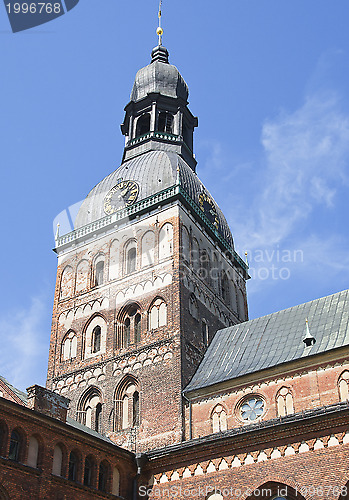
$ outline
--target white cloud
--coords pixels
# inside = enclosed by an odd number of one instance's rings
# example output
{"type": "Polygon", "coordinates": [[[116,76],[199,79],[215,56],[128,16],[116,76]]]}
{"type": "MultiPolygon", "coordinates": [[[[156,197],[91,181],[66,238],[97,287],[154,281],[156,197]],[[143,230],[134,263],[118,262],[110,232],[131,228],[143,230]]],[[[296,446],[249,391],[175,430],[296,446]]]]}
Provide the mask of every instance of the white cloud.
{"type": "Polygon", "coordinates": [[[263,168],[256,168],[258,179],[255,196],[250,206],[240,206],[234,213],[246,214],[243,223],[231,213],[229,218],[232,226],[239,235],[240,247],[253,249],[280,244],[287,238],[297,233],[300,224],[304,221],[320,206],[329,208],[333,207],[337,191],[347,180],[345,169],[349,161],[349,117],[340,110],[339,97],[333,93],[329,94],[319,93],[305,99],[304,104],[296,111],[289,113],[282,111],[277,118],[266,120],[262,128],[261,141],[264,149],[263,168]]]}
{"type": "Polygon", "coordinates": [[[8,314],[0,319],[0,333],[2,346],[0,353],[0,374],[6,377],[12,385],[23,390],[34,383],[44,383],[44,374],[43,369],[47,362],[47,357],[48,351],[47,347],[49,334],[43,325],[46,312],[46,304],[43,298],[39,297],[34,297],[28,309],[19,309],[8,314]]]}

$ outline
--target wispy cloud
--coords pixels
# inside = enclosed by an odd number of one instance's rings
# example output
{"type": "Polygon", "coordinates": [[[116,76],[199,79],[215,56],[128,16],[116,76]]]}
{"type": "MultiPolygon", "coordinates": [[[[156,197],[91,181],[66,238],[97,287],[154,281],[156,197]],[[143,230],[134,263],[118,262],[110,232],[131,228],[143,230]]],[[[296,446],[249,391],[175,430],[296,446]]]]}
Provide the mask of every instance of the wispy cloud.
{"type": "Polygon", "coordinates": [[[206,145],[207,155],[203,175],[217,197],[232,229],[237,251],[241,255],[248,250],[251,273],[256,278],[249,283],[249,293],[258,292],[266,286],[276,286],[292,275],[296,278],[295,287],[311,287],[311,281],[321,290],[326,288],[325,283],[330,274],[339,287],[345,287],[349,277],[348,236],[345,232],[346,224],[344,213],[348,210],[349,164],[349,116],[346,89],[337,85],[334,76],[337,67],[342,67],[341,51],[330,51],[320,56],[318,64],[305,87],[305,93],[302,103],[296,108],[282,110],[263,121],[260,133],[260,149],[254,147],[250,156],[237,161],[228,149],[215,140],[206,145]],[[223,200],[218,198],[222,190],[222,182],[233,189],[226,188],[223,200]]]}
{"type": "Polygon", "coordinates": [[[306,97],[304,104],[296,111],[289,113],[282,111],[277,118],[266,120],[262,128],[261,139],[264,150],[263,167],[260,171],[258,182],[258,191],[250,207],[243,207],[243,213],[247,213],[247,223],[245,218],[243,228],[231,213],[234,227],[239,227],[239,236],[246,248],[255,248],[279,244],[296,230],[299,224],[320,206],[333,207],[337,190],[348,181],[345,171],[349,158],[349,117],[340,110],[339,99],[334,93],[321,94],[306,97]]]}
{"type": "Polygon", "coordinates": [[[0,336],[1,340],[0,363],[0,374],[4,376],[15,386],[23,390],[34,383],[43,384],[47,361],[49,333],[44,325],[46,317],[46,309],[47,305],[45,301],[42,297],[33,297],[28,309],[20,309],[8,313],[0,319],[0,336]]]}

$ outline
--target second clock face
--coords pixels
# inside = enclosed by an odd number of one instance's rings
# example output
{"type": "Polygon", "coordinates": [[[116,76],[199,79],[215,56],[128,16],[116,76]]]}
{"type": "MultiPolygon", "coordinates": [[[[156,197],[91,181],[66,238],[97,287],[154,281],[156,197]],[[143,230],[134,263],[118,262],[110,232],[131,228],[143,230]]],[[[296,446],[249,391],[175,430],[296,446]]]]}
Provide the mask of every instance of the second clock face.
{"type": "Polygon", "coordinates": [[[139,188],[138,184],[134,181],[128,180],[124,180],[126,181],[121,181],[112,188],[108,193],[105,198],[104,203],[104,210],[107,215],[109,215],[128,206],[133,204],[137,200],[139,192],[139,188]]]}
{"type": "Polygon", "coordinates": [[[206,192],[202,192],[199,196],[199,205],[201,209],[212,224],[218,229],[219,227],[219,221],[217,213],[214,202],[206,192]]]}

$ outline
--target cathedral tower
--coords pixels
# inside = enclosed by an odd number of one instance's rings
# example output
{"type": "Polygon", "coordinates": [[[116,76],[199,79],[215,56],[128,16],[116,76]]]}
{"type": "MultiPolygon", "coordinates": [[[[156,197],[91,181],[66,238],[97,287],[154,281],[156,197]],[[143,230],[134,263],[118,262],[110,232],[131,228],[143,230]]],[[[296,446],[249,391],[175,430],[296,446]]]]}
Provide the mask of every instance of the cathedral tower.
{"type": "Polygon", "coordinates": [[[75,222],[74,232],[56,238],[58,261],[47,384],[49,388],[69,398],[71,417],[104,434],[120,445],[139,450],[144,450],[185,440],[183,390],[193,374],[215,332],[219,329],[248,319],[245,283],[248,268],[234,250],[232,235],[222,212],[196,174],[196,161],[193,152],[193,134],[198,122],[188,108],[188,87],[176,67],[169,63],[167,50],[160,43],[151,53],[151,63],[137,73],[121,129],[125,139],[125,147],[121,166],[94,187],[82,204],[75,222]]]}

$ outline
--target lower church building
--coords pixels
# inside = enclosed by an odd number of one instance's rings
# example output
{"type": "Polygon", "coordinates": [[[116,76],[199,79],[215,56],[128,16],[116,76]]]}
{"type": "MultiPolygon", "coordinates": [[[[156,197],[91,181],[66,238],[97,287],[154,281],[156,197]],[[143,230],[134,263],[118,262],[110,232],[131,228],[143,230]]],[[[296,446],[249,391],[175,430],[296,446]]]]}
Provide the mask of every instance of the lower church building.
{"type": "Polygon", "coordinates": [[[159,44],[152,51],[150,64],[137,72],[121,130],[126,140],[121,166],[96,185],[81,204],[72,233],[56,235],[55,248],[58,260],[46,388],[31,385],[25,395],[0,376],[0,500],[144,499],[169,498],[204,500],[349,500],[349,290],[248,321],[246,282],[249,278],[248,266],[235,250],[233,237],[223,213],[196,173],[197,164],[193,150],[193,135],[199,121],[188,108],[188,86],[176,67],[170,64],[168,50],[161,44],[161,32],[159,44]]]}

